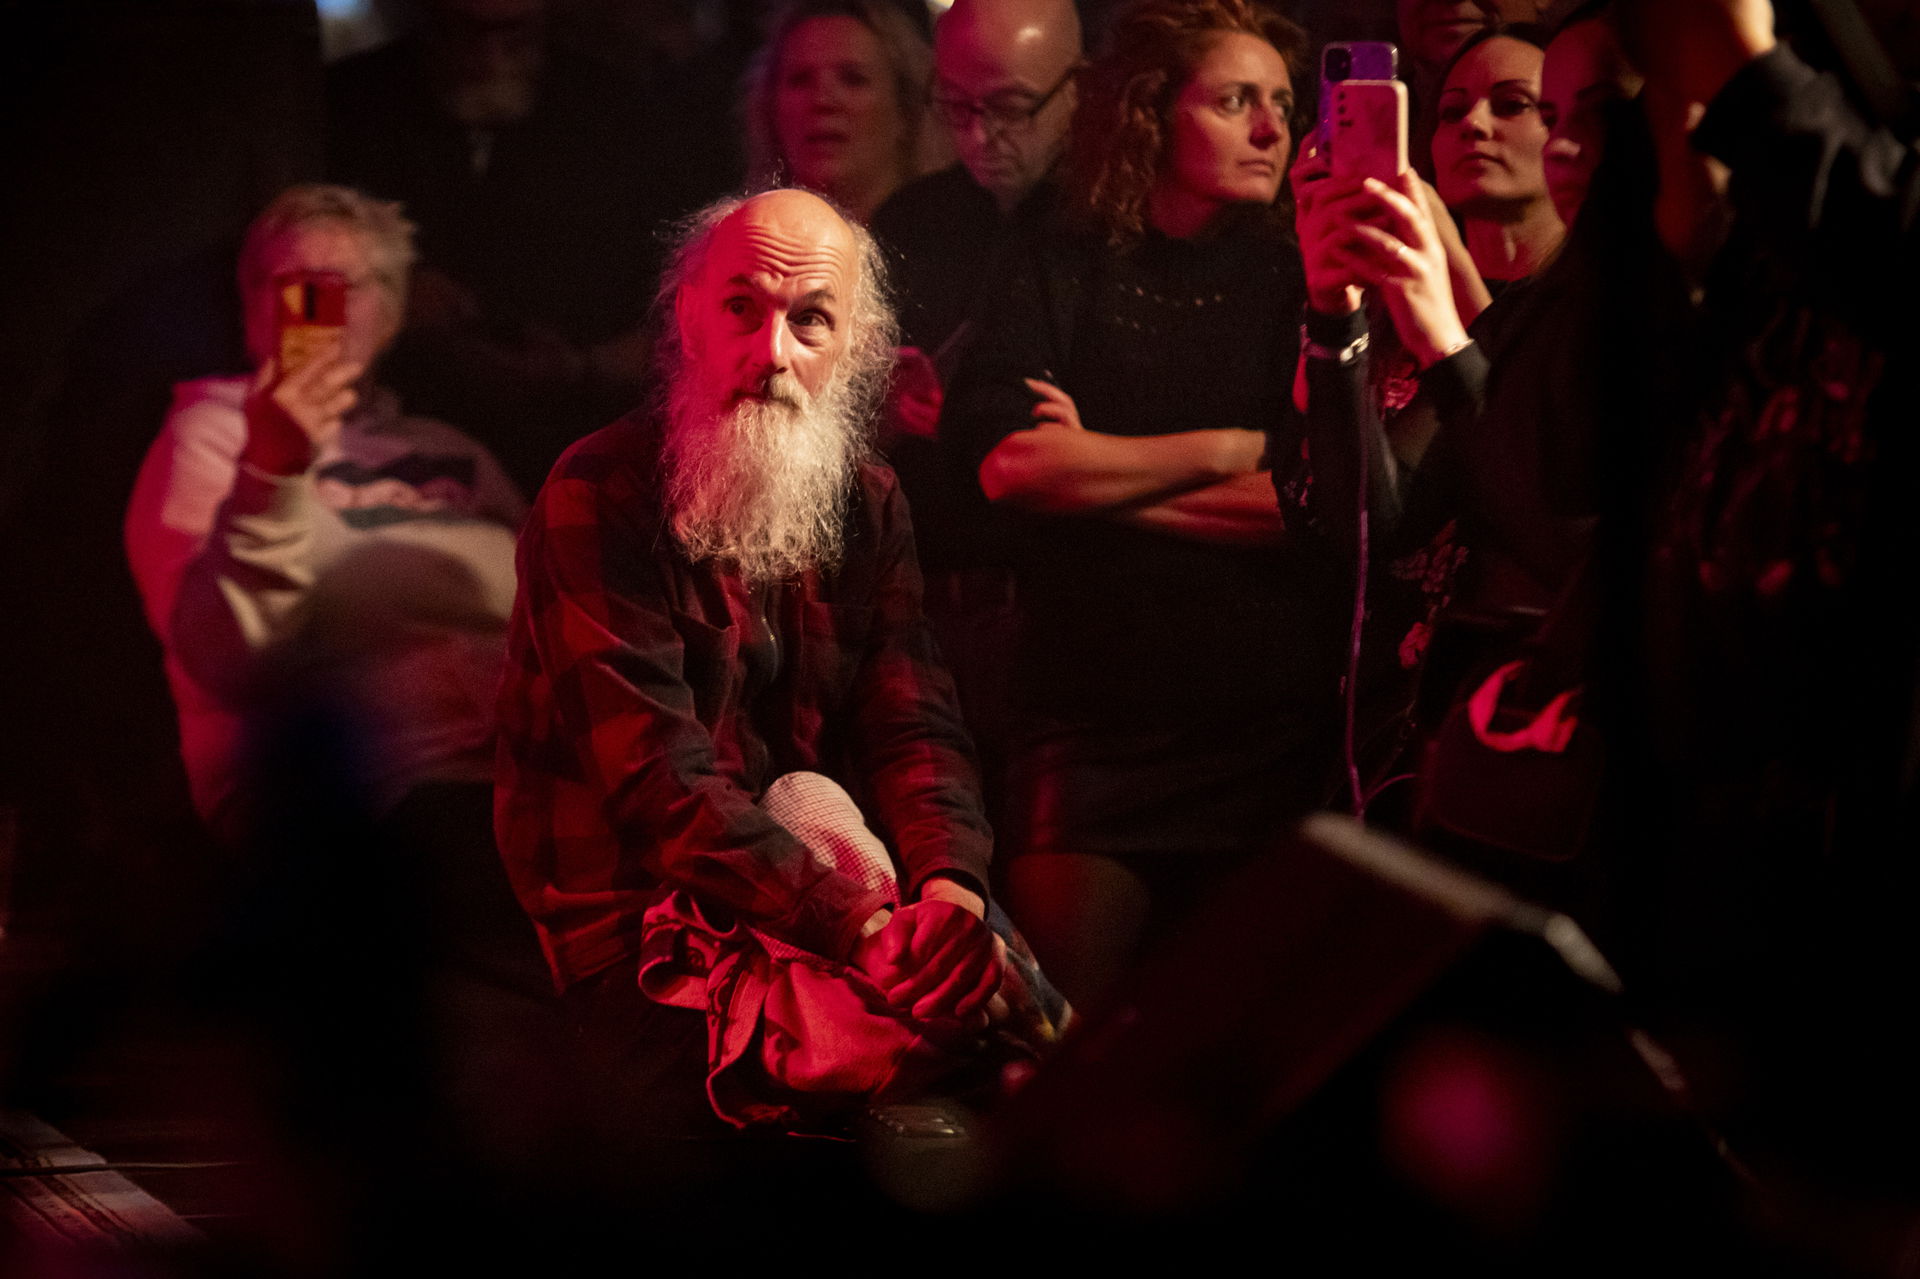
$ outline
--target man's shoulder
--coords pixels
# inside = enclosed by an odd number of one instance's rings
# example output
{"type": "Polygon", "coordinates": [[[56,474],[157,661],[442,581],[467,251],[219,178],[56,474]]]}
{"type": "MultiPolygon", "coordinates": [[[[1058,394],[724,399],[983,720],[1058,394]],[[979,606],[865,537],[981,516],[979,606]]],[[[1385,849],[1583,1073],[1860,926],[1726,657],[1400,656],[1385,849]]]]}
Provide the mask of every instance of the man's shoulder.
{"type": "Polygon", "coordinates": [[[872,231],[885,244],[903,244],[941,239],[941,228],[957,224],[972,226],[985,217],[990,225],[999,215],[992,196],[975,182],[964,166],[957,162],[947,168],[920,177],[899,188],[873,216],[872,231]]]}
{"type": "Polygon", "coordinates": [[[862,461],[857,467],[854,478],[854,500],[847,515],[857,524],[858,543],[870,539],[876,544],[908,527],[909,518],[904,494],[893,468],[882,460],[875,458],[862,461]]]}
{"type": "Polygon", "coordinates": [[[882,506],[891,501],[900,488],[896,473],[888,463],[877,457],[861,460],[857,467],[855,479],[864,501],[873,506],[882,506]]]}
{"type": "Polygon", "coordinates": [[[581,438],[567,448],[552,467],[541,490],[542,506],[550,493],[561,487],[594,489],[601,507],[630,507],[636,515],[659,504],[658,481],[662,434],[657,416],[647,409],[639,409],[581,438]]]}
{"type": "Polygon", "coordinates": [[[549,482],[559,478],[597,480],[623,468],[650,467],[657,461],[661,446],[661,430],[656,416],[646,409],[637,409],[606,426],[587,434],[566,448],[552,468],[549,482]]]}

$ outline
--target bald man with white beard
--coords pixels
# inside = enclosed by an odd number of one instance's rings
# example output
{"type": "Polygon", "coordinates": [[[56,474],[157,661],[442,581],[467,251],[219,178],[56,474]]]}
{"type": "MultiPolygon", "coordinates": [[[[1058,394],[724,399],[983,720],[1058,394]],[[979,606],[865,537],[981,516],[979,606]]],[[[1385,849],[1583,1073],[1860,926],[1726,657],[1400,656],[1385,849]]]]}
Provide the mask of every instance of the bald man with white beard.
{"type": "Polygon", "coordinates": [[[905,1020],[978,1031],[1000,986],[1002,948],[983,920],[990,846],[970,747],[926,631],[905,503],[890,471],[868,460],[869,421],[892,356],[892,331],[873,242],[813,194],[777,191],[711,208],[672,259],[659,296],[665,331],[656,401],[568,450],[541,493],[518,548],[520,584],[502,693],[496,829],[514,888],[538,929],[555,977],[634,1106],[627,1128],[663,1136],[700,1128],[709,1029],[702,1013],[651,1000],[635,980],[643,934],[673,894],[722,932],[734,923],[869,978],[905,1020]],[[826,775],[857,796],[901,867],[897,889],[872,886],[824,864],[764,801],[786,775],[826,775]]]}

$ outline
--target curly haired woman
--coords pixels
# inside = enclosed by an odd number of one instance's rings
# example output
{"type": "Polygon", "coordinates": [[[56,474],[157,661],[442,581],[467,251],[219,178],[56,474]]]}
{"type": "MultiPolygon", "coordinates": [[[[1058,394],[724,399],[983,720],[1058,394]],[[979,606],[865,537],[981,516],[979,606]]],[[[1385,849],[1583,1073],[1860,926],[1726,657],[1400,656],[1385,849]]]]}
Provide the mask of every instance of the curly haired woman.
{"type": "MultiPolygon", "coordinates": [[[[1300,115],[1294,87],[1307,41],[1295,25],[1247,0],[1139,0],[1114,19],[1107,48],[1085,74],[1067,162],[1066,221],[1015,277],[949,396],[945,427],[972,444],[986,496],[1027,516],[1027,550],[1021,567],[1023,726],[1011,748],[1010,906],[1074,1002],[1093,1003],[1155,934],[1219,876],[1255,853],[1315,800],[1331,759],[1340,623],[1339,587],[1321,551],[1285,528],[1262,432],[1281,420],[1295,362],[1303,284],[1288,212],[1279,203],[1300,115]]],[[[1297,466],[1298,447],[1272,460],[1297,466]]]]}

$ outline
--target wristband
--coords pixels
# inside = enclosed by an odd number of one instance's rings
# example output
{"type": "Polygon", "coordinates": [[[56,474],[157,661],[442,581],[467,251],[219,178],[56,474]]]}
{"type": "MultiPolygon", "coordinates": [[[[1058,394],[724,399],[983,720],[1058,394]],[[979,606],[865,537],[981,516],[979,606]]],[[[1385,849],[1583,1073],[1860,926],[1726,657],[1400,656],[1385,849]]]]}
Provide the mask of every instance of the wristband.
{"type": "Polygon", "coordinates": [[[1305,358],[1327,361],[1342,367],[1351,366],[1370,346],[1370,334],[1366,332],[1361,333],[1343,347],[1338,348],[1330,347],[1314,341],[1309,334],[1308,325],[1302,324],[1301,329],[1301,349],[1305,358]]]}

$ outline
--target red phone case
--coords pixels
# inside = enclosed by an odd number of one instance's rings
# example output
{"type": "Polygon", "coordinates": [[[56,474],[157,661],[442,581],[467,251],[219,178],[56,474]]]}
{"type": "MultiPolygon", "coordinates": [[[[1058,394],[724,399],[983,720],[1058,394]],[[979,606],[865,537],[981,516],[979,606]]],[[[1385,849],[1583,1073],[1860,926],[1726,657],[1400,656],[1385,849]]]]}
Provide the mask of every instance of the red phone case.
{"type": "Polygon", "coordinates": [[[344,276],[330,272],[290,272],[275,277],[276,316],[279,336],[278,349],[281,376],[285,376],[316,360],[338,354],[346,321],[348,285],[344,276]]]}

